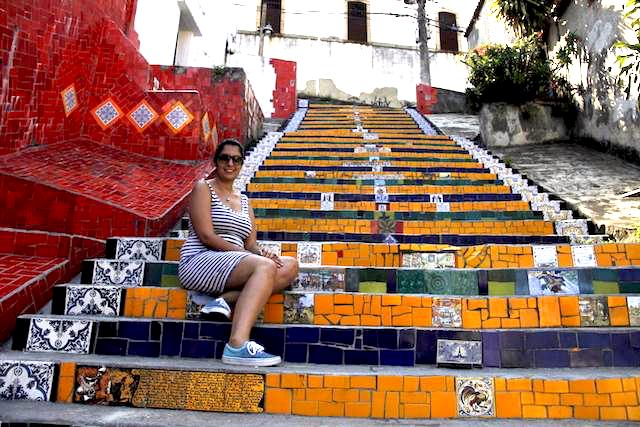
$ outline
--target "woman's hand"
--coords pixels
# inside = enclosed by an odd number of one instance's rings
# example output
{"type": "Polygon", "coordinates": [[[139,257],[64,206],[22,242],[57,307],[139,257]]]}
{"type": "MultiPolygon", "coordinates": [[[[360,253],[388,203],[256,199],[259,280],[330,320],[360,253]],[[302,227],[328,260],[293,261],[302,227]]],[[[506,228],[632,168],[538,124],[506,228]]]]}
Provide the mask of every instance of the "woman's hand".
{"type": "Polygon", "coordinates": [[[277,267],[280,268],[284,265],[282,261],[279,256],[274,253],[270,250],[266,248],[260,248],[261,254],[263,256],[272,260],[276,263],[277,267]]]}

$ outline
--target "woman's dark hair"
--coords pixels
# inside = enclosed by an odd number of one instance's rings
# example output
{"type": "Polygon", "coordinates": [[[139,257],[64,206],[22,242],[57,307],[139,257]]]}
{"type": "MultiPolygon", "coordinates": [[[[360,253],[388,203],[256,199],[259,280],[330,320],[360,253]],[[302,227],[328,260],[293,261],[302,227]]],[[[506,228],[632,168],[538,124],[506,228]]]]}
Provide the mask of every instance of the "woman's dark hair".
{"type": "Polygon", "coordinates": [[[215,151],[214,157],[213,158],[214,162],[217,162],[225,146],[231,145],[236,147],[240,150],[240,154],[244,160],[245,155],[244,148],[240,142],[234,139],[225,139],[218,145],[215,151]]]}

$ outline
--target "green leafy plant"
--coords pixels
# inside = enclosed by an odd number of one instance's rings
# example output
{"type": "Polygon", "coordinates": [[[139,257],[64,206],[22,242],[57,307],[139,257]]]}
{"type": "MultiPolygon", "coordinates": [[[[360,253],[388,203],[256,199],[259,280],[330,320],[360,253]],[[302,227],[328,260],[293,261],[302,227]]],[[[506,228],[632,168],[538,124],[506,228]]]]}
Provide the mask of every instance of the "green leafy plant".
{"type": "MultiPolygon", "coordinates": [[[[618,52],[617,58],[617,62],[620,67],[619,83],[626,79],[625,92],[628,100],[631,95],[631,91],[634,86],[640,92],[640,82],[637,77],[640,73],[640,0],[629,0],[627,4],[627,11],[624,17],[629,20],[629,24],[631,28],[635,33],[636,37],[636,42],[618,41],[614,45],[618,52]]],[[[640,98],[638,104],[640,109],[640,98]]]]}
{"type": "Polygon", "coordinates": [[[472,87],[466,91],[472,105],[477,106],[484,103],[503,102],[519,105],[547,96],[551,87],[552,75],[551,65],[539,40],[535,37],[527,37],[513,46],[491,45],[474,50],[467,55],[465,62],[470,68],[469,81],[472,87]]]}
{"type": "Polygon", "coordinates": [[[495,0],[494,7],[498,16],[510,25],[518,35],[523,36],[531,35],[545,30],[554,5],[553,0],[495,0]]]}

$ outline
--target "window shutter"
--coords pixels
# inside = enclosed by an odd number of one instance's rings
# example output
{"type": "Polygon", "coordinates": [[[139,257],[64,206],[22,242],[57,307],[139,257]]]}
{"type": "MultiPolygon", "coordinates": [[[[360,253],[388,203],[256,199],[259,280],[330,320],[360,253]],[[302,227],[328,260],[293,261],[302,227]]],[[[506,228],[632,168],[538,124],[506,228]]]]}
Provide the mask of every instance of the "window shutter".
{"type": "Polygon", "coordinates": [[[348,40],[350,41],[362,43],[367,43],[368,40],[367,35],[367,17],[366,4],[361,2],[357,2],[348,2],[348,40]]]}
{"type": "Polygon", "coordinates": [[[263,3],[266,3],[266,21],[263,25],[271,25],[274,34],[281,34],[281,0],[263,0],[263,3]]]}
{"type": "Polygon", "coordinates": [[[459,51],[458,40],[458,35],[456,21],[456,17],[454,14],[446,12],[440,12],[439,15],[440,39],[440,49],[444,51],[457,52],[459,51]]]}

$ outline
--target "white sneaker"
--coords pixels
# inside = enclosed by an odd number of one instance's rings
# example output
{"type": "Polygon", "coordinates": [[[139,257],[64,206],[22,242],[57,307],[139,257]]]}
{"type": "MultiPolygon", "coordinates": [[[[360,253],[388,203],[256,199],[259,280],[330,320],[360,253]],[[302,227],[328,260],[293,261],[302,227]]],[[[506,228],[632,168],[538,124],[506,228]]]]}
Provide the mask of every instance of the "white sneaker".
{"type": "Polygon", "coordinates": [[[223,298],[216,298],[201,308],[200,312],[203,314],[207,314],[218,313],[224,316],[228,319],[232,318],[231,317],[231,308],[223,298]]]}

